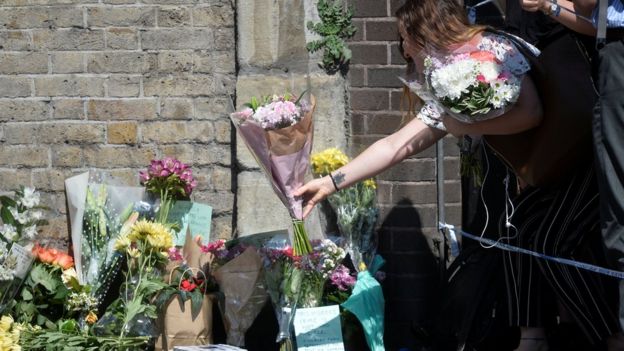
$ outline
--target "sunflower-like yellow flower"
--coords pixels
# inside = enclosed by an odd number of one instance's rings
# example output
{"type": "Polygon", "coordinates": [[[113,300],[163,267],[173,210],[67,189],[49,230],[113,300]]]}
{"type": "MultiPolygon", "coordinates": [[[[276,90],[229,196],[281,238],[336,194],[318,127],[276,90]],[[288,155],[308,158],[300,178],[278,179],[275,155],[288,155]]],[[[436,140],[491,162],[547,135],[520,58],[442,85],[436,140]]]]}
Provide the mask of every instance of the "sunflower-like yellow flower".
{"type": "Polygon", "coordinates": [[[129,246],[130,248],[131,242],[127,234],[126,235],[122,235],[115,240],[114,249],[117,251],[122,252],[126,251],[129,246]]]}
{"type": "Polygon", "coordinates": [[[330,173],[343,166],[349,162],[349,158],[340,150],[336,148],[329,148],[323,151],[312,155],[311,158],[312,171],[315,175],[324,176],[330,173]]]}
{"type": "Polygon", "coordinates": [[[170,232],[163,232],[147,237],[148,242],[152,247],[162,251],[166,251],[174,245],[172,236],[170,232]]]}
{"type": "Polygon", "coordinates": [[[12,317],[9,315],[5,315],[0,318],[0,332],[9,332],[10,328],[14,321],[12,317]]]}
{"type": "Polygon", "coordinates": [[[362,182],[364,186],[372,189],[376,189],[377,187],[375,180],[372,178],[368,178],[370,179],[367,179],[362,182]]]}

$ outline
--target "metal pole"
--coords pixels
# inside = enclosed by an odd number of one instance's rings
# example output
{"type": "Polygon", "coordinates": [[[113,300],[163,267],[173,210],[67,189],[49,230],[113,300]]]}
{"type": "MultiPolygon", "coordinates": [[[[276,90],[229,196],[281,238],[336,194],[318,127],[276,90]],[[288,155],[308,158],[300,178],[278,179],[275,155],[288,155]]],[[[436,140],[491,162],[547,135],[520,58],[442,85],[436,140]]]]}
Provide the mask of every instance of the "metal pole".
{"type": "MultiPolygon", "coordinates": [[[[438,223],[446,223],[445,216],[444,182],[444,141],[442,139],[436,142],[436,175],[437,197],[437,205],[438,223]]],[[[446,236],[444,231],[445,229],[440,226],[438,226],[439,233],[441,238],[438,246],[440,261],[440,274],[441,282],[444,278],[447,259],[447,249],[446,236]]]]}

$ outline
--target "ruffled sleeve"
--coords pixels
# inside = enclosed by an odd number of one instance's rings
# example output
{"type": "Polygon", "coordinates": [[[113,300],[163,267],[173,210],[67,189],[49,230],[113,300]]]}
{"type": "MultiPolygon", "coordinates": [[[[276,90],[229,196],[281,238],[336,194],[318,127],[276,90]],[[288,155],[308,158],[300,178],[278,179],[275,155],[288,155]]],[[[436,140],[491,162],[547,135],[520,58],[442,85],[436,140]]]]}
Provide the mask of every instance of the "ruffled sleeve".
{"type": "Polygon", "coordinates": [[[439,106],[437,102],[433,101],[426,102],[418,113],[417,116],[420,120],[428,126],[439,130],[446,131],[445,127],[442,120],[442,115],[444,111],[441,106],[439,106]]]}
{"type": "Polygon", "coordinates": [[[530,70],[530,65],[528,61],[525,57],[508,38],[495,34],[485,34],[479,45],[480,49],[492,52],[508,71],[517,76],[521,76],[530,70]]]}

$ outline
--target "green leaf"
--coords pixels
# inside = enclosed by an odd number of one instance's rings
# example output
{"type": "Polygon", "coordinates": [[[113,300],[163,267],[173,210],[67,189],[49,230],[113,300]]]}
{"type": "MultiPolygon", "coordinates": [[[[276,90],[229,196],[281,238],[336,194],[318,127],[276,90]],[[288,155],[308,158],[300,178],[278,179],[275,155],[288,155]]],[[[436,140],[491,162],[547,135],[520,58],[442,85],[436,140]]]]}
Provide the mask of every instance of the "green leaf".
{"type": "Polygon", "coordinates": [[[203,302],[204,296],[200,289],[196,289],[190,294],[191,296],[191,309],[192,319],[195,320],[199,314],[201,310],[203,302]]]}
{"type": "Polygon", "coordinates": [[[23,289],[21,295],[22,299],[25,301],[31,301],[33,298],[33,296],[31,292],[27,289],[23,289]]]}
{"type": "Polygon", "coordinates": [[[50,293],[54,293],[59,283],[52,274],[45,269],[43,265],[35,265],[32,269],[30,273],[30,277],[34,283],[42,286],[47,289],[50,293]]]}

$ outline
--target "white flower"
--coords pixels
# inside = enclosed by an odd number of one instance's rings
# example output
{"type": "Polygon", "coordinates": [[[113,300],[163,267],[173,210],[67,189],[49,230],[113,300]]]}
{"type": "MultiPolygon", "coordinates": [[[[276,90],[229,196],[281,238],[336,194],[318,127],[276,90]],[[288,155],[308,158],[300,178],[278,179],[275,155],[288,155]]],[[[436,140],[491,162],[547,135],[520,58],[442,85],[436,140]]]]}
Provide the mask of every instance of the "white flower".
{"type": "Polygon", "coordinates": [[[18,237],[17,228],[9,224],[5,224],[0,227],[0,233],[9,241],[13,241],[17,240],[18,237]]]}
{"type": "Polygon", "coordinates": [[[67,287],[73,279],[77,280],[78,278],[76,270],[72,267],[63,271],[62,274],[61,278],[63,282],[67,287]]]}
{"type": "Polygon", "coordinates": [[[489,62],[481,62],[480,65],[480,72],[483,76],[487,82],[489,82],[498,78],[501,72],[501,66],[495,62],[491,62],[487,61],[489,62]]]}
{"type": "Polygon", "coordinates": [[[5,256],[8,252],[7,247],[7,243],[3,241],[0,240],[0,260],[4,259],[5,256]]]}
{"type": "Polygon", "coordinates": [[[26,211],[25,212],[26,216],[28,219],[28,221],[33,222],[41,220],[43,218],[43,214],[42,211],[30,210],[26,211]]]}
{"type": "Polygon", "coordinates": [[[28,221],[28,217],[26,213],[24,212],[22,212],[20,213],[17,208],[13,207],[12,206],[9,210],[13,217],[18,223],[22,224],[26,224],[28,221]]]}
{"type": "Polygon", "coordinates": [[[478,61],[470,59],[464,59],[433,70],[431,73],[431,84],[436,96],[439,98],[445,98],[456,99],[460,97],[462,93],[467,91],[469,87],[476,84],[477,68],[478,61]]]}
{"type": "Polygon", "coordinates": [[[25,187],[23,192],[23,196],[19,199],[17,201],[18,203],[27,208],[31,208],[40,204],[40,193],[35,191],[35,188],[25,187]]]}
{"type": "Polygon", "coordinates": [[[24,237],[30,240],[34,239],[37,235],[38,234],[37,230],[36,225],[31,225],[31,226],[24,228],[23,233],[22,233],[24,237]]]}

